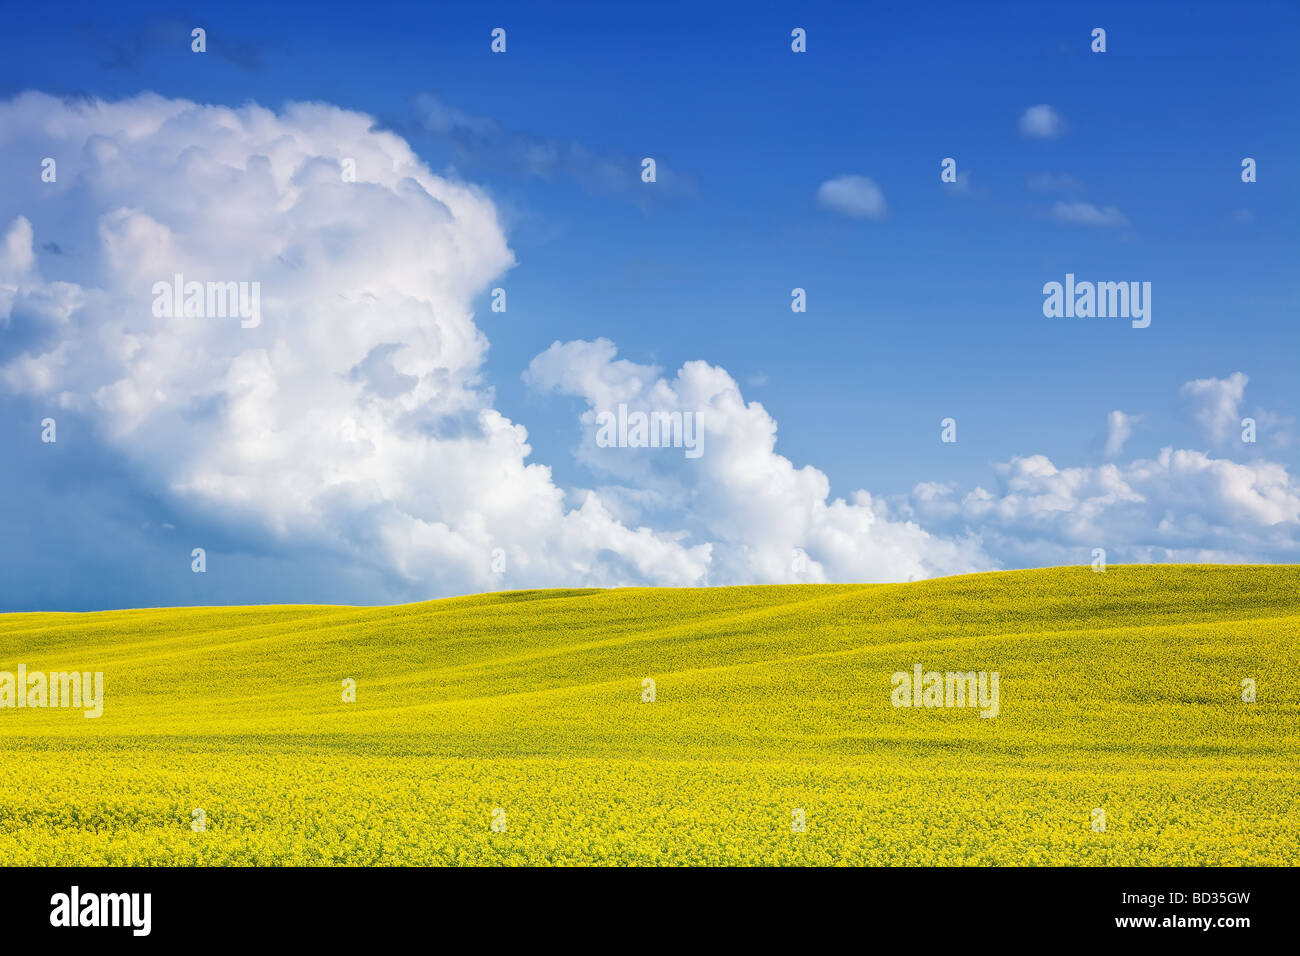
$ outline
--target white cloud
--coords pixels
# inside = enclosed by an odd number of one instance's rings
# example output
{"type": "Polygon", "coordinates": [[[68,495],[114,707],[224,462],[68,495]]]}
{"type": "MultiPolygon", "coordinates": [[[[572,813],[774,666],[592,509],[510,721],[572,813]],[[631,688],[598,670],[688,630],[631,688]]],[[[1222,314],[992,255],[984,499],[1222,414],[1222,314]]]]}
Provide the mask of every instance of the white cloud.
{"type": "Polygon", "coordinates": [[[1100,207],[1081,201],[1071,202],[1059,201],[1054,204],[1052,211],[1053,217],[1060,221],[1099,227],[1120,227],[1128,224],[1127,217],[1118,209],[1112,206],[1100,207]]]}
{"type": "Polygon", "coordinates": [[[1249,379],[1244,373],[1236,372],[1225,379],[1209,378],[1190,381],[1182,386],[1181,395],[1189,403],[1193,417],[1213,442],[1222,444],[1240,428],[1242,403],[1244,399],[1244,391],[1249,379]]]}
{"type": "Polygon", "coordinates": [[[887,215],[887,205],[882,191],[872,179],[859,175],[845,175],[823,182],[818,188],[817,199],[822,206],[843,215],[855,218],[882,219],[887,215]]]}
{"type": "Polygon", "coordinates": [[[775,451],[777,424],[759,402],[745,402],[737,383],[722,369],[700,361],[686,362],[671,380],[660,376],[659,369],[616,359],[614,343],[604,340],[555,343],[531,362],[524,378],[536,389],[580,396],[587,401],[578,456],[592,468],[611,477],[609,492],[631,507],[648,499],[657,507],[687,515],[687,529],[712,545],[711,584],[798,581],[891,581],[994,568],[973,534],[941,538],[893,515],[885,502],[860,489],[847,498],[831,498],[828,477],[812,466],[798,467],[775,451]],[[601,448],[595,442],[597,415],[623,402],[632,410],[698,412],[705,427],[704,454],[694,461],[667,449],[601,448]],[[805,572],[793,568],[794,549],[802,549],[811,561],[805,572]]]}
{"type": "Polygon", "coordinates": [[[279,114],[253,105],[231,110],[147,95],[115,103],[73,103],[27,93],[0,105],[0,161],[13,168],[44,154],[60,157],[58,183],[42,184],[30,218],[10,218],[0,250],[0,327],[6,327],[0,384],[41,404],[88,417],[97,433],[156,493],[254,543],[337,553],[342,561],[382,568],[416,595],[546,584],[697,583],[707,578],[710,546],[619,523],[594,493],[558,489],[547,467],[529,462],[527,432],[494,410],[480,373],[488,342],[475,325],[469,302],[514,262],[492,202],[479,189],[432,174],[404,142],[363,115],[319,104],[294,104],[279,114]],[[177,274],[202,282],[260,281],[262,324],[245,330],[236,319],[154,317],[152,284],[177,274]],[[78,241],[81,253],[44,263],[32,249],[44,239],[78,241]],[[492,574],[492,550],[505,551],[506,574],[492,574]],[[341,180],[344,158],[355,159],[357,183],[341,180]]]}
{"type": "Polygon", "coordinates": [[[1084,563],[1091,547],[1106,548],[1109,561],[1295,561],[1300,555],[1300,482],[1281,465],[1263,461],[1243,464],[1193,451],[1164,448],[1156,458],[1090,467],[1058,468],[1045,456],[1018,457],[997,467],[1001,487],[994,492],[978,486],[964,495],[952,487],[927,483],[914,488],[905,512],[937,532],[956,534],[977,527],[987,550],[1008,564],[1024,566],[1084,563]]]}
{"type": "Polygon", "coordinates": [[[1140,419],[1136,416],[1129,415],[1120,410],[1114,410],[1109,413],[1107,420],[1108,430],[1105,454],[1106,458],[1113,458],[1119,455],[1124,445],[1133,433],[1133,426],[1140,419]]]}
{"type": "Polygon", "coordinates": [[[1032,138],[1047,139],[1059,138],[1067,129],[1066,123],[1054,108],[1046,104],[1028,107],[1019,120],[1019,127],[1022,135],[1032,138]]]}
{"type": "MultiPolygon", "coordinates": [[[[1105,547],[1110,562],[1190,561],[1203,562],[1293,562],[1300,558],[1300,482],[1284,465],[1260,459],[1244,463],[1198,451],[1163,448],[1156,458],[1061,469],[1043,455],[1016,457],[995,467],[1000,484],[993,490],[978,486],[965,493],[952,484],[919,483],[898,510],[935,533],[951,536],[978,532],[986,551],[1010,567],[1086,563],[1092,547],[1105,547]]],[[[1247,376],[1238,372],[1227,378],[1188,381],[1181,390],[1203,427],[1219,442],[1236,431],[1247,376]]],[[[1109,414],[1106,458],[1118,457],[1140,418],[1115,409],[1109,414]]]]}

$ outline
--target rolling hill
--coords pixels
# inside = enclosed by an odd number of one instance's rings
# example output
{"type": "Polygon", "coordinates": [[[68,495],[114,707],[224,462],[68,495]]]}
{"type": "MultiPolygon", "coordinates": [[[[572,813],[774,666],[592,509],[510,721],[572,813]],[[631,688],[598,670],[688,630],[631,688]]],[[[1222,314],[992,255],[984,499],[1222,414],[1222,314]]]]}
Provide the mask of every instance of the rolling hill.
{"type": "Polygon", "coordinates": [[[1000,572],[894,585],[804,585],[693,589],[549,590],[490,594],[390,607],[283,606],[0,614],[0,672],[103,672],[103,714],[89,720],[80,708],[0,707],[0,857],[12,864],[1124,864],[1295,864],[1300,833],[1300,566],[1155,565],[1000,572]],[[983,718],[979,707],[896,706],[895,676],[919,666],[926,672],[999,675],[997,717],[983,718]],[[1255,682],[1257,700],[1243,701],[1243,680],[1255,682]]]}

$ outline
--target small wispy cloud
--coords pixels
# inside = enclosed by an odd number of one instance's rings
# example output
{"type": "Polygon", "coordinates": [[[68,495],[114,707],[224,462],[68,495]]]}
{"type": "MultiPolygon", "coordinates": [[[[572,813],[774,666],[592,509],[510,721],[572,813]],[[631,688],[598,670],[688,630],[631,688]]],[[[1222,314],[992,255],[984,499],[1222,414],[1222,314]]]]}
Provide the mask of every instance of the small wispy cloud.
{"type": "Polygon", "coordinates": [[[209,18],[197,23],[193,18],[170,15],[149,17],[136,23],[104,22],[82,24],[81,31],[98,50],[103,68],[138,73],[152,57],[180,52],[187,57],[190,53],[192,28],[201,25],[211,33],[207,54],[249,72],[257,73],[264,71],[265,59],[259,47],[245,30],[217,31],[209,18]]]}
{"type": "Polygon", "coordinates": [[[1079,192],[1084,189],[1084,184],[1074,176],[1064,173],[1039,172],[1028,176],[1028,186],[1031,191],[1043,193],[1054,192],[1066,193],[1079,192]]]}
{"type": "Polygon", "coordinates": [[[656,157],[656,182],[651,186],[642,181],[642,157],[592,150],[577,142],[566,142],[506,128],[493,119],[472,114],[451,105],[432,93],[424,93],[414,99],[414,111],[419,128],[449,142],[462,163],[496,169],[514,175],[551,181],[569,179],[593,194],[618,196],[643,203],[694,193],[694,182],[668,165],[661,157],[656,157]]]}
{"type": "Polygon", "coordinates": [[[1109,413],[1107,421],[1108,430],[1105,454],[1107,458],[1113,458],[1119,455],[1125,444],[1132,435],[1134,426],[1139,420],[1138,416],[1129,415],[1120,410],[1114,410],[1109,413]]]}
{"type": "Polygon", "coordinates": [[[824,207],[845,216],[867,219],[883,219],[887,213],[887,205],[882,190],[871,178],[860,175],[843,175],[822,183],[817,190],[817,201],[824,207]]]}
{"type": "Polygon", "coordinates": [[[1068,127],[1064,120],[1054,108],[1045,103],[1028,108],[1020,118],[1019,127],[1022,134],[1027,137],[1041,139],[1055,139],[1064,134],[1068,127]]]}
{"type": "Polygon", "coordinates": [[[1235,372],[1225,379],[1211,378],[1188,381],[1182,386],[1181,395],[1191,408],[1192,416],[1212,441],[1222,444],[1240,426],[1241,408],[1244,398],[1244,391],[1249,379],[1243,372],[1235,372]]]}
{"type": "Polygon", "coordinates": [[[1059,221],[1098,227],[1121,227],[1128,224],[1127,217],[1117,208],[1113,206],[1100,207],[1086,202],[1073,202],[1057,201],[1052,208],[1052,216],[1059,221]]]}
{"type": "MultiPolygon", "coordinates": [[[[963,168],[957,172],[956,181],[944,184],[945,190],[951,194],[970,197],[977,195],[972,186],[972,175],[970,170],[963,168]]],[[[981,189],[978,193],[982,196],[986,191],[981,189]]]]}
{"type": "Polygon", "coordinates": [[[1225,378],[1210,378],[1188,381],[1182,386],[1181,395],[1195,421],[1209,440],[1218,445],[1228,444],[1238,436],[1243,426],[1243,416],[1249,415],[1254,419],[1259,441],[1267,440],[1269,447],[1276,449],[1290,448],[1294,442],[1295,418],[1258,406],[1252,412],[1247,409],[1245,401],[1245,389],[1250,379],[1244,372],[1235,372],[1225,378]]]}

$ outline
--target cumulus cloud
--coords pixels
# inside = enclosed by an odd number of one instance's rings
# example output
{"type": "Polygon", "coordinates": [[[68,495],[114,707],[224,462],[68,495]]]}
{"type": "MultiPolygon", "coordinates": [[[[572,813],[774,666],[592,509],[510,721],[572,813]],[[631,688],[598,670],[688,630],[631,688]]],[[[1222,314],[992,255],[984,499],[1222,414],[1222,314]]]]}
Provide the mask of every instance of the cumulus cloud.
{"type": "Polygon", "coordinates": [[[531,463],[526,430],[495,411],[480,375],[488,342],[475,325],[469,302],[514,262],[493,205],[481,190],[432,174],[397,135],[377,130],[371,117],[323,105],[294,103],[278,113],[253,105],[233,110],[147,95],[119,102],[67,102],[35,93],[0,104],[0,159],[15,167],[44,154],[60,158],[59,177],[23,215],[12,192],[0,201],[6,224],[0,244],[0,384],[45,406],[87,418],[96,433],[157,493],[176,505],[243,529],[246,546],[278,541],[380,568],[421,595],[529,584],[697,583],[707,577],[709,546],[619,523],[593,492],[558,489],[544,465],[531,463]],[[242,329],[237,318],[157,315],[153,288],[180,273],[189,282],[260,282],[262,324],[242,329]],[[80,254],[48,263],[34,251],[42,241],[78,238],[80,254]],[[355,161],[357,182],[343,181],[344,161],[355,161]]]}
{"type": "Polygon", "coordinates": [[[818,202],[824,207],[838,213],[852,218],[881,219],[887,215],[887,206],[883,193],[877,184],[869,177],[858,175],[845,175],[823,182],[819,187],[817,193],[818,202]]]}
{"type": "MultiPolygon", "coordinates": [[[[956,535],[978,531],[987,552],[1009,566],[1043,566],[1086,561],[1092,547],[1105,547],[1110,561],[1259,562],[1293,562],[1300,558],[1300,481],[1282,464],[1260,459],[1243,463],[1201,451],[1164,447],[1154,459],[1061,468],[1044,455],[1019,456],[994,467],[1000,483],[990,490],[980,485],[964,492],[953,485],[929,482],[917,485],[899,511],[937,534],[956,535]]],[[[1237,372],[1225,379],[1211,378],[1187,382],[1180,391],[1209,437],[1220,443],[1237,432],[1247,375],[1237,372]]],[[[1116,409],[1108,415],[1107,458],[1118,457],[1140,418],[1116,409]]]]}
{"type": "Polygon", "coordinates": [[[1065,121],[1054,108],[1046,104],[1029,107],[1020,117],[1019,126],[1022,135],[1030,138],[1045,139],[1056,139],[1063,135],[1067,128],[1065,121]]]}
{"type": "Polygon", "coordinates": [[[1105,452],[1106,458],[1113,458],[1119,455],[1124,445],[1132,435],[1135,423],[1139,420],[1137,416],[1129,415],[1120,410],[1112,410],[1107,417],[1108,431],[1105,452]]]}
{"type": "Polygon", "coordinates": [[[1127,217],[1117,208],[1113,206],[1099,207],[1090,203],[1080,201],[1076,202],[1057,201],[1053,206],[1051,215],[1059,221],[1098,227],[1121,227],[1128,224],[1127,217]]]}
{"type": "Polygon", "coordinates": [[[1245,389],[1249,379],[1244,373],[1236,372],[1225,379],[1209,378],[1190,381],[1182,386],[1181,395],[1190,408],[1193,418],[1212,442],[1222,444],[1240,428],[1241,410],[1245,389]]]}
{"type": "Polygon", "coordinates": [[[696,539],[710,541],[712,560],[709,583],[808,581],[892,581],[995,568],[973,533],[941,538],[894,514],[884,501],[860,489],[846,498],[831,498],[827,475],[811,466],[798,467],[776,452],[777,423],[759,402],[746,402],[737,383],[725,370],[701,361],[686,362],[671,379],[663,376],[660,369],[617,359],[613,342],[602,340],[555,343],[532,361],[524,377],[536,390],[579,396],[588,404],[582,418],[578,457],[611,482],[602,492],[619,501],[627,513],[661,510],[687,514],[685,529],[696,539]],[[705,434],[703,455],[692,461],[673,449],[601,447],[596,442],[599,415],[614,411],[621,402],[631,411],[697,413],[705,434]]]}
{"type": "Polygon", "coordinates": [[[978,527],[987,550],[1015,566],[1054,565],[1085,562],[1092,547],[1105,547],[1110,562],[1191,561],[1295,561],[1300,555],[1300,483],[1283,465],[1262,461],[1244,464],[1194,451],[1164,448],[1155,459],[1139,459],[1126,464],[1060,468],[1043,455],[1018,457],[996,467],[1000,483],[993,491],[979,486],[964,494],[949,485],[923,484],[914,489],[905,512],[934,530],[955,534],[978,527]]]}

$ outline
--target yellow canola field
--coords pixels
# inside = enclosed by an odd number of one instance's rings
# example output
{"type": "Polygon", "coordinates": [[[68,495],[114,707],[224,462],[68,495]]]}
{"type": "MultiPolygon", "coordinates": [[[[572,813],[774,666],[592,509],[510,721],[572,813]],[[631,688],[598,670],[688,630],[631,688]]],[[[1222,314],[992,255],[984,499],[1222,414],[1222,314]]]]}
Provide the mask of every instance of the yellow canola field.
{"type": "Polygon", "coordinates": [[[103,716],[88,720],[78,708],[0,707],[0,859],[9,864],[338,864],[1293,865],[1300,856],[1300,567],[1163,565],[1000,572],[897,585],[805,585],[699,589],[556,590],[501,593],[382,608],[283,606],[0,615],[0,672],[103,672],[103,716]],[[895,707],[893,674],[923,671],[999,674],[998,716],[984,719],[976,707],[895,707]],[[1253,682],[1256,700],[1243,701],[1243,681],[1253,682]]]}

